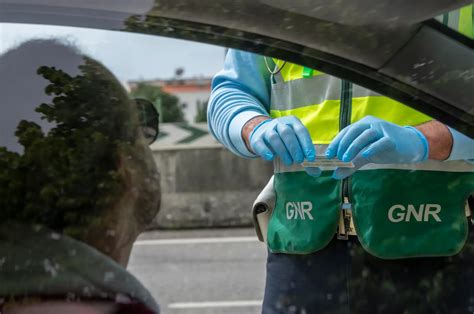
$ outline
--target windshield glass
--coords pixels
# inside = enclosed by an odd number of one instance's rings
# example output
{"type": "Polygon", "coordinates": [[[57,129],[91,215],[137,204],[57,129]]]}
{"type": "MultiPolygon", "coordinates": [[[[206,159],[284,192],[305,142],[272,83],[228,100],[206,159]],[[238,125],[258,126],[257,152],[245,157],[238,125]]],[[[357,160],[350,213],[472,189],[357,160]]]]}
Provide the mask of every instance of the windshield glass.
{"type": "MultiPolygon", "coordinates": [[[[471,139],[427,114],[349,80],[326,74],[324,64],[317,70],[273,55],[278,45],[288,45],[288,38],[279,38],[278,28],[270,27],[273,45],[262,47],[262,40],[232,27],[220,38],[216,28],[202,24],[196,34],[206,34],[203,41],[223,44],[216,46],[199,42],[194,33],[196,20],[175,25],[159,17],[160,4],[149,1],[156,15],[126,17],[125,32],[51,25],[0,23],[0,312],[36,310],[44,313],[460,313],[474,310],[471,289],[459,289],[469,281],[474,258],[471,210],[474,189],[474,145],[471,139]],[[156,33],[166,37],[131,32],[156,33]],[[194,38],[193,42],[172,37],[194,38]]],[[[449,65],[426,59],[417,45],[404,45],[401,39],[410,38],[418,27],[409,26],[392,45],[372,27],[369,36],[346,24],[318,21],[318,30],[324,39],[334,38],[317,55],[324,61],[329,46],[355,53],[349,61],[357,65],[351,75],[364,83],[366,67],[375,59],[377,67],[395,62],[392,68],[407,70],[400,82],[393,78],[376,83],[383,92],[398,88],[404,79],[414,85],[411,95],[424,95],[422,84],[433,81],[448,90],[450,96],[457,95],[447,81],[464,78],[464,84],[469,85],[470,71],[451,71],[449,65]],[[359,55],[348,40],[350,33],[364,39],[369,50],[379,53],[359,55]],[[327,29],[349,29],[343,40],[327,29]],[[421,53],[417,63],[404,62],[414,51],[421,53]],[[407,48],[408,52],[390,60],[390,53],[407,48]]],[[[472,23],[472,6],[436,19],[468,36],[472,23]]],[[[306,21],[294,19],[302,9],[286,12],[286,7],[272,3],[288,31],[306,21]]],[[[304,63],[317,35],[306,36],[291,53],[304,63]]],[[[327,59],[342,69],[354,65],[337,58],[327,59]]],[[[316,7],[308,16],[320,16],[316,7]]]]}
{"type": "Polygon", "coordinates": [[[164,314],[184,308],[206,312],[222,303],[222,307],[258,313],[263,295],[265,248],[258,240],[251,226],[250,206],[261,188],[271,175],[270,165],[242,160],[231,155],[209,134],[206,114],[213,75],[223,67],[226,48],[154,36],[65,27],[15,24],[0,24],[1,41],[0,62],[3,102],[1,107],[0,160],[1,238],[2,252],[11,252],[0,257],[1,275],[0,295],[5,296],[20,288],[34,295],[48,295],[60,288],[64,280],[72,282],[64,293],[72,300],[119,294],[131,295],[153,307],[154,299],[159,302],[164,314]],[[15,284],[18,266],[23,277],[45,272],[37,279],[44,284],[38,288],[37,282],[15,284]],[[37,251],[23,251],[13,242],[13,238],[28,246],[36,242],[37,251]],[[139,281],[132,279],[111,261],[124,265],[139,281]],[[157,137],[151,143],[145,135],[158,129],[157,137]],[[148,119],[158,112],[157,120],[148,119]],[[225,289],[225,281],[233,283],[225,289]],[[21,259],[31,261],[26,266],[21,259]],[[230,164],[235,171],[228,172],[230,164]],[[215,268],[222,270],[216,275],[215,268]]]}

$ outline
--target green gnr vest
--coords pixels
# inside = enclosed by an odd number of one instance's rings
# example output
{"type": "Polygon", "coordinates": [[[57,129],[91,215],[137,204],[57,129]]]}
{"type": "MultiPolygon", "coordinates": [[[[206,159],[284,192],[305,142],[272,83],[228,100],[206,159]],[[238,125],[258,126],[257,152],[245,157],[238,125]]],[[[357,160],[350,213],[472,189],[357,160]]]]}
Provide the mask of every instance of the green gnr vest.
{"type": "MultiPolygon", "coordinates": [[[[269,223],[267,238],[269,249],[274,253],[305,254],[321,250],[332,240],[336,232],[342,207],[351,210],[356,231],[362,245],[370,254],[387,259],[453,255],[461,251],[467,238],[468,230],[465,208],[467,198],[474,190],[474,164],[463,161],[430,161],[414,164],[370,164],[362,168],[346,180],[338,181],[331,178],[332,171],[323,171],[320,178],[309,177],[300,165],[286,166],[277,159],[274,163],[274,185],[276,196],[276,205],[269,223]]],[[[396,101],[361,87],[314,70],[274,59],[275,66],[282,69],[272,79],[271,108],[270,114],[274,118],[290,115],[297,116],[308,129],[318,154],[323,154],[327,146],[342,128],[369,115],[400,125],[416,126],[433,119],[396,101]]]]}

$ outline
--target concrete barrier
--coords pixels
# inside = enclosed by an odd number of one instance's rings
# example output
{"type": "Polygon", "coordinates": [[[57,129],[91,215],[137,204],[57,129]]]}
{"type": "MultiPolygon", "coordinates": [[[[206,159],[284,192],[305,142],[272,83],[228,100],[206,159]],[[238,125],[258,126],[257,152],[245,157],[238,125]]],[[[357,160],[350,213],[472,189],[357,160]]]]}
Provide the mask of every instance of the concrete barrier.
{"type": "Polygon", "coordinates": [[[162,191],[162,199],[161,210],[151,227],[160,229],[244,226],[252,226],[251,211],[251,206],[256,197],[272,175],[272,164],[258,159],[252,160],[237,157],[220,145],[212,145],[208,147],[202,147],[154,149],[153,154],[161,175],[162,191]]]}

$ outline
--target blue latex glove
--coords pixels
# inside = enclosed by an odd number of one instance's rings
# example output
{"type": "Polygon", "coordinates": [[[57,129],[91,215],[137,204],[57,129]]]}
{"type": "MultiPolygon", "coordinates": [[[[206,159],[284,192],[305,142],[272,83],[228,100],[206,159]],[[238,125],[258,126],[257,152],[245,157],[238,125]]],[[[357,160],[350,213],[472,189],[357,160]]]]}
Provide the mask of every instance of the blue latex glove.
{"type": "MultiPolygon", "coordinates": [[[[291,116],[287,116],[279,118],[266,120],[257,125],[252,132],[250,136],[250,146],[255,153],[265,159],[270,161],[279,156],[285,165],[290,165],[294,163],[298,164],[303,162],[305,158],[309,161],[314,161],[316,156],[316,152],[309,133],[307,129],[298,118],[291,116]]],[[[319,175],[320,171],[318,167],[310,170],[312,175],[319,175]]]]}
{"type": "Polygon", "coordinates": [[[333,178],[338,179],[342,179],[351,175],[358,169],[368,163],[390,164],[395,163],[414,163],[424,161],[428,158],[428,142],[424,135],[414,127],[407,126],[403,127],[377,118],[372,116],[367,116],[357,122],[348,126],[341,131],[330,144],[326,152],[326,157],[331,159],[336,157],[345,162],[353,162],[356,168],[337,168],[333,174],[333,178]]]}

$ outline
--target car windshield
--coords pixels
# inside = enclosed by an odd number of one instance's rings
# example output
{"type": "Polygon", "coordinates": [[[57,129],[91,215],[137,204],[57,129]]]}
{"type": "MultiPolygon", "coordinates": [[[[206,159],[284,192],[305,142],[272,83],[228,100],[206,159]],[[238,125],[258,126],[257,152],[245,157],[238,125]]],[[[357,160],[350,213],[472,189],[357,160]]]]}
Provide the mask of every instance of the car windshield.
{"type": "MultiPolygon", "coordinates": [[[[472,69],[456,69],[468,63],[463,45],[459,64],[425,69],[438,61],[422,58],[416,63],[405,63],[404,55],[384,61],[389,52],[403,50],[400,39],[416,35],[410,26],[391,43],[381,42],[376,31],[367,36],[367,51],[381,51],[372,58],[357,53],[352,45],[343,45],[341,54],[354,50],[353,64],[329,58],[329,47],[338,47],[338,34],[322,34],[335,40],[323,48],[318,69],[299,64],[311,60],[314,49],[304,36],[295,47],[273,32],[272,45],[236,28],[219,35],[215,25],[197,27],[197,21],[184,16],[181,27],[158,17],[159,5],[155,3],[149,17],[127,16],[123,31],[103,30],[100,26],[76,27],[19,22],[0,24],[0,294],[0,313],[87,313],[312,313],[461,313],[474,311],[474,295],[468,287],[474,256],[471,214],[474,186],[474,143],[464,134],[473,109],[467,105],[468,93],[460,95],[463,127],[459,133],[449,122],[458,120],[444,108],[446,121],[436,121],[428,113],[361,86],[365,83],[398,97],[402,89],[415,105],[418,95],[437,110],[454,99],[457,91],[449,81],[458,80],[465,86],[473,85],[472,69]],[[378,68],[393,64],[410,69],[374,83],[363,73],[374,59],[378,68]],[[355,67],[355,82],[325,73],[333,71],[332,63],[344,77],[346,67],[355,67]],[[442,85],[438,100],[426,82],[442,85]],[[278,43],[296,50],[291,56],[278,50],[278,43]]],[[[472,39],[472,5],[437,16],[438,21],[472,39]]],[[[301,8],[263,1],[270,10],[301,13],[301,8]]],[[[319,31],[342,22],[324,22],[319,31]]],[[[316,9],[306,15],[330,14],[316,9]]],[[[283,20],[290,29],[293,22],[283,20]]]]}
{"type": "MultiPolygon", "coordinates": [[[[2,104],[0,144],[2,221],[14,223],[16,227],[2,229],[21,239],[30,223],[43,225],[52,232],[33,255],[34,263],[21,269],[26,275],[38,267],[46,269],[44,292],[54,291],[56,285],[47,283],[48,277],[61,276],[73,282],[68,290],[71,299],[97,296],[97,286],[104,277],[109,290],[125,276],[114,267],[86,270],[87,266],[101,261],[71,241],[69,237],[85,243],[124,265],[151,293],[152,297],[159,302],[164,313],[173,313],[189,307],[193,312],[203,306],[204,312],[223,301],[223,307],[237,306],[236,313],[241,311],[258,312],[263,296],[265,248],[258,240],[252,227],[251,204],[271,175],[271,166],[260,162],[248,162],[232,156],[208,132],[206,111],[210,93],[212,76],[223,67],[226,48],[186,41],[146,35],[68,27],[19,24],[1,24],[2,44],[1,48],[2,90],[6,103],[2,104]],[[159,114],[158,137],[147,144],[135,130],[139,121],[132,118],[145,110],[136,104],[135,99],[145,99],[159,114]],[[81,267],[85,269],[79,274],[93,278],[87,284],[86,295],[76,277],[65,275],[75,267],[81,267]],[[68,259],[57,252],[61,246],[72,252],[77,251],[84,256],[71,266],[64,266],[68,259]],[[68,242],[55,244],[49,251],[41,252],[51,238],[68,236],[68,242]],[[33,185],[26,186],[33,176],[37,179],[33,185]],[[233,165],[234,172],[228,172],[228,165],[233,165]],[[138,198],[128,195],[132,189],[138,198]],[[128,265],[128,254],[134,241],[128,265]],[[147,227],[147,231],[134,240],[147,227]]],[[[21,264],[18,259],[31,255],[9,245],[8,250],[17,252],[17,259],[2,258],[3,274],[21,264]]],[[[0,294],[10,293],[14,283],[0,286],[0,294]]],[[[20,284],[29,291],[36,291],[35,282],[20,284]]]]}

